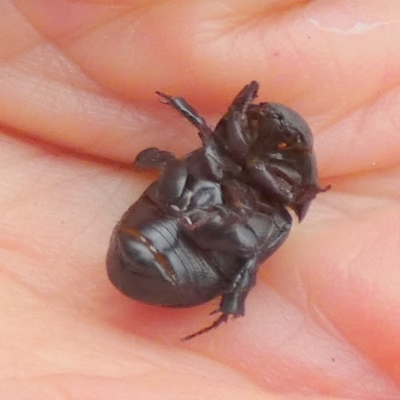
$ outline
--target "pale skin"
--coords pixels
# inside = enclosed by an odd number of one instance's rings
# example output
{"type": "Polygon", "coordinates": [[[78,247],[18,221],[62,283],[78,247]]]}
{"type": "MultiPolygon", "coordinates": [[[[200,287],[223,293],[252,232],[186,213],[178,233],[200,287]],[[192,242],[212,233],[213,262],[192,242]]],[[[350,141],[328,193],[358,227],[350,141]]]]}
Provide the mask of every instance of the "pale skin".
{"type": "Polygon", "coordinates": [[[305,1],[134,1],[0,0],[0,182],[0,399],[105,399],[276,399],[295,398],[382,399],[400,398],[400,57],[400,4],[397,0],[305,1]],[[155,177],[136,173],[130,163],[141,149],[155,145],[182,155],[200,145],[194,129],[170,108],[159,103],[155,90],[184,97],[213,125],[238,91],[253,78],[262,84],[258,100],[284,103],[300,112],[313,128],[322,186],[330,183],[333,189],[318,196],[303,223],[294,225],[290,238],[260,270],[257,285],[248,298],[245,315],[187,343],[178,339],[211,323],[218,300],[196,308],[179,310],[149,307],[123,297],[107,280],[104,261],[111,230],[125,210],[155,177]]]}

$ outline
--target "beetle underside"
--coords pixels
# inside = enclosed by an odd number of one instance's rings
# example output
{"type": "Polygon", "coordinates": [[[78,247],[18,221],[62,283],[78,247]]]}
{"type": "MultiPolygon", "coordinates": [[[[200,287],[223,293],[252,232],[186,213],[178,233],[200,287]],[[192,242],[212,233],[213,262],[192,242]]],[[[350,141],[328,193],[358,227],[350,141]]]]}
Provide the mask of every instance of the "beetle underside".
{"type": "Polygon", "coordinates": [[[259,265],[275,251],[287,238],[293,221],[287,209],[292,209],[300,221],[304,218],[312,201],[317,194],[328,189],[319,187],[311,131],[300,115],[287,107],[274,103],[253,104],[259,85],[255,80],[241,90],[213,131],[196,110],[183,99],[158,92],[163,102],[172,106],[197,128],[203,147],[178,160],[172,153],[154,148],[144,150],[136,156],[135,164],[139,170],[156,169],[161,173],[159,177],[124,215],[114,230],[107,256],[107,272],[112,283],[127,296],[146,303],[171,307],[187,307],[202,303],[221,295],[220,307],[215,311],[222,314],[210,325],[182,339],[187,340],[216,328],[230,316],[236,317],[244,315],[246,297],[254,285],[259,265]]]}

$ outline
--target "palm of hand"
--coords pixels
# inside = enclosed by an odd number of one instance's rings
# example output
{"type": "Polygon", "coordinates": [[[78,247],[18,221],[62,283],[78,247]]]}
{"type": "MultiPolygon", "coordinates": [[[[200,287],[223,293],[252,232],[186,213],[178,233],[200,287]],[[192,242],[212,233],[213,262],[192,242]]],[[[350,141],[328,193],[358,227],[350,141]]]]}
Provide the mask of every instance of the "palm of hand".
{"type": "Polygon", "coordinates": [[[168,2],[135,10],[132,6],[113,7],[95,4],[16,1],[0,1],[4,30],[1,51],[3,61],[1,85],[2,165],[0,236],[2,379],[0,397],[13,398],[26,393],[41,399],[61,393],[72,398],[146,398],[157,395],[164,399],[193,398],[276,398],[275,393],[304,393],[370,399],[397,395],[397,354],[400,350],[400,283],[399,262],[400,212],[398,174],[400,103],[398,94],[400,29],[395,17],[400,9],[389,2],[361,10],[354,5],[345,10],[331,0],[281,11],[253,2],[241,11],[241,5],[199,5],[168,2]],[[209,323],[207,313],[215,307],[215,303],[189,310],[156,309],[126,300],[107,282],[103,259],[112,227],[128,205],[136,199],[151,178],[134,175],[128,164],[141,149],[152,144],[181,154],[198,146],[195,131],[168,109],[158,104],[152,92],[159,90],[184,96],[199,108],[219,116],[238,89],[253,78],[262,81],[260,99],[281,102],[299,110],[313,127],[322,181],[331,183],[334,190],[318,197],[302,226],[295,226],[288,242],[260,271],[257,285],[248,299],[246,316],[184,345],[177,339],[209,323]]]}

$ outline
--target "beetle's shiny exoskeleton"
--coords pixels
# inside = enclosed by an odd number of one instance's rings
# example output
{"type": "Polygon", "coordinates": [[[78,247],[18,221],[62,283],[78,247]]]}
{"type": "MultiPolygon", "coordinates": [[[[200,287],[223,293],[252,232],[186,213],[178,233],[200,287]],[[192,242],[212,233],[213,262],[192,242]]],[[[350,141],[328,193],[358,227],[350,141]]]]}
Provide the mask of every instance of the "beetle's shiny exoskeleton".
{"type": "Polygon", "coordinates": [[[214,130],[210,129],[204,120],[184,99],[158,93],[164,102],[174,107],[198,129],[202,147],[181,159],[176,159],[172,153],[154,148],[145,149],[137,157],[135,163],[139,169],[158,169],[161,175],[126,212],[114,230],[107,256],[107,271],[111,282],[128,297],[150,304],[172,307],[189,307],[206,302],[222,295],[219,310],[221,314],[213,324],[184,339],[189,339],[217,326],[231,315],[242,316],[247,295],[255,283],[257,270],[261,262],[271,255],[286,239],[291,227],[292,219],[287,209],[292,209],[301,221],[306,214],[311,202],[319,192],[326,190],[319,187],[311,131],[301,116],[283,105],[271,103],[251,104],[257,95],[259,84],[253,81],[242,89],[214,130]]]}

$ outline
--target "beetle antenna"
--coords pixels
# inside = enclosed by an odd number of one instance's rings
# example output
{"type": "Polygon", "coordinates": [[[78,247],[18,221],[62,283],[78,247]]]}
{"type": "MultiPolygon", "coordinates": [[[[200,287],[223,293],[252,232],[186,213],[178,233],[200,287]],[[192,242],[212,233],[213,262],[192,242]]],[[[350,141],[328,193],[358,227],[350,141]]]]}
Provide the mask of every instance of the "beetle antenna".
{"type": "Polygon", "coordinates": [[[192,339],[197,336],[198,336],[218,327],[218,326],[224,322],[227,322],[229,314],[227,314],[223,313],[219,318],[214,321],[211,325],[200,330],[199,331],[189,335],[182,338],[181,337],[181,341],[186,341],[192,339]]]}

